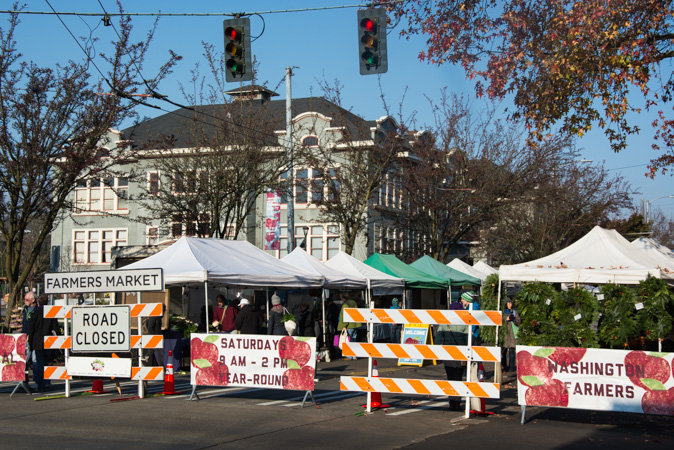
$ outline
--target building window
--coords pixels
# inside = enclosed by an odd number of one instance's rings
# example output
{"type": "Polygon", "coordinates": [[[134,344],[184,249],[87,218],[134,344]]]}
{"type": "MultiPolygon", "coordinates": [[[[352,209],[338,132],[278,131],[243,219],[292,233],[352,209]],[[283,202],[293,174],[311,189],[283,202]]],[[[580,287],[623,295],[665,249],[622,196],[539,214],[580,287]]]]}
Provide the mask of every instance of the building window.
{"type": "Polygon", "coordinates": [[[306,147],[317,147],[318,145],[318,138],[315,136],[306,136],[302,141],[302,145],[306,147]]]}
{"type": "MultiPolygon", "coordinates": [[[[329,174],[330,180],[326,181],[326,177],[317,169],[297,169],[295,172],[295,187],[294,192],[295,204],[300,204],[319,203],[325,200],[327,192],[328,199],[332,201],[338,199],[340,187],[335,178],[336,173],[334,169],[330,169],[329,174]]],[[[287,205],[288,198],[289,180],[288,172],[284,172],[281,176],[281,203],[287,205]]]]}
{"type": "MultiPolygon", "coordinates": [[[[306,243],[304,240],[304,226],[296,226],[295,236],[294,236],[296,244],[295,248],[300,246],[305,242],[305,251],[321,261],[326,261],[340,251],[339,225],[311,225],[307,227],[306,243]]],[[[287,246],[288,240],[287,231],[287,227],[283,226],[280,229],[281,236],[280,241],[280,249],[277,254],[280,259],[287,255],[287,246]]]]}
{"type": "Polygon", "coordinates": [[[128,211],[128,178],[124,177],[109,177],[101,179],[93,179],[77,184],[75,191],[75,201],[78,212],[103,211],[128,211]]]}
{"type": "Polygon", "coordinates": [[[90,230],[74,230],[73,243],[73,259],[75,264],[110,264],[112,248],[118,246],[126,246],[128,233],[127,229],[92,229],[90,230]]]}
{"type": "Polygon", "coordinates": [[[309,177],[309,173],[308,169],[301,169],[296,171],[295,186],[295,203],[308,203],[309,177]]]}
{"type": "Polygon", "coordinates": [[[149,172],[147,177],[148,179],[148,191],[150,195],[156,195],[159,193],[160,183],[160,177],[158,172],[149,172]]]}
{"type": "Polygon", "coordinates": [[[159,231],[157,227],[149,227],[147,231],[147,245],[157,245],[159,241],[159,231]]]}
{"type": "Polygon", "coordinates": [[[185,215],[181,213],[177,213],[172,215],[171,232],[172,237],[177,238],[183,236],[197,236],[208,237],[209,233],[208,232],[210,224],[210,215],[206,213],[199,214],[198,219],[193,215],[185,215]]]}
{"type": "Polygon", "coordinates": [[[187,171],[185,172],[178,172],[174,174],[173,181],[173,187],[174,193],[178,194],[195,193],[197,189],[197,175],[196,171],[187,171]]]}

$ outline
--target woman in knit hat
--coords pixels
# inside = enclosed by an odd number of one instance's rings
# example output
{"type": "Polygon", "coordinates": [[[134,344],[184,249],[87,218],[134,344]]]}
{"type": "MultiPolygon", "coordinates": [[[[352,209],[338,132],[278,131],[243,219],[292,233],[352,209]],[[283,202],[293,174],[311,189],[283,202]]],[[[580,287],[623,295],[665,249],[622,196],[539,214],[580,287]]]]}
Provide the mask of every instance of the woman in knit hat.
{"type": "Polygon", "coordinates": [[[267,330],[267,335],[288,335],[282,320],[284,315],[284,310],[281,301],[280,297],[276,293],[271,297],[272,307],[270,310],[268,323],[267,330]]]}

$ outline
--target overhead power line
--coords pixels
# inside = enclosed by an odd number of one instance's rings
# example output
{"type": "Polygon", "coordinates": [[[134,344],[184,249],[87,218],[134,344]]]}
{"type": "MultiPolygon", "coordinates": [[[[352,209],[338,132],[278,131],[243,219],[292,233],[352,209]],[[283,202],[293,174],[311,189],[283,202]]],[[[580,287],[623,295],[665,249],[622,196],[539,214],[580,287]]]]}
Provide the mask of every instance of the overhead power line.
{"type": "MultiPolygon", "coordinates": [[[[375,2],[367,4],[361,4],[305,8],[248,12],[210,13],[166,13],[162,12],[148,13],[131,13],[127,12],[121,13],[108,13],[107,17],[119,16],[128,16],[169,17],[209,17],[240,16],[270,14],[293,13],[328,10],[382,6],[390,4],[401,3],[406,0],[391,0],[389,1],[375,2]]],[[[0,13],[37,15],[64,15],[84,16],[105,17],[106,14],[98,12],[66,12],[44,11],[26,11],[0,10],[0,13]]]]}

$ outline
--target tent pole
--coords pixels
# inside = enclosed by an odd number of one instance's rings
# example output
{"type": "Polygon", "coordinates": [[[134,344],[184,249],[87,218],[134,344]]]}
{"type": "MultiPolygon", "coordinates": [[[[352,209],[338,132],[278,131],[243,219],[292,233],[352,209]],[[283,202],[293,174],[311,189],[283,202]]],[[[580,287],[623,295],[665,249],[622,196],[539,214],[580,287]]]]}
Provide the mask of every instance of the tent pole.
{"type": "MultiPolygon", "coordinates": [[[[494,382],[500,384],[502,381],[502,364],[500,360],[494,364],[494,382]]],[[[501,310],[500,306],[501,298],[501,280],[499,276],[498,290],[497,297],[497,308],[500,313],[501,310]]],[[[497,325],[495,335],[496,333],[495,340],[495,346],[498,347],[499,345],[499,333],[500,327],[497,325]]]]}
{"type": "Polygon", "coordinates": [[[206,325],[205,323],[206,330],[206,334],[210,334],[210,326],[209,328],[210,320],[208,310],[208,292],[207,281],[204,282],[205,296],[205,309],[206,325]]]}
{"type": "Polygon", "coordinates": [[[326,334],[326,312],[325,307],[326,297],[326,293],[325,288],[322,288],[322,327],[323,347],[327,349],[326,334]]]}
{"type": "Polygon", "coordinates": [[[266,312],[267,326],[269,326],[269,310],[270,312],[269,304],[270,300],[269,295],[269,289],[267,288],[265,288],[266,300],[265,304],[266,306],[266,312]]]}

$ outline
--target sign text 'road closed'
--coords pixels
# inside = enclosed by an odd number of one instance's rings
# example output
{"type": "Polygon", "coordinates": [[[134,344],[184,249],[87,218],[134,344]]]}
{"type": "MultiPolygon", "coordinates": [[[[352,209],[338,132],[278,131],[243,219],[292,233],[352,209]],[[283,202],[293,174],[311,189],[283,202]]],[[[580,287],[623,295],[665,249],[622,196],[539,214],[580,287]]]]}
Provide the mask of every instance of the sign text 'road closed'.
{"type": "Polygon", "coordinates": [[[72,352],[121,352],[130,350],[130,310],[128,305],[116,305],[114,306],[78,306],[72,308],[72,352]]]}

